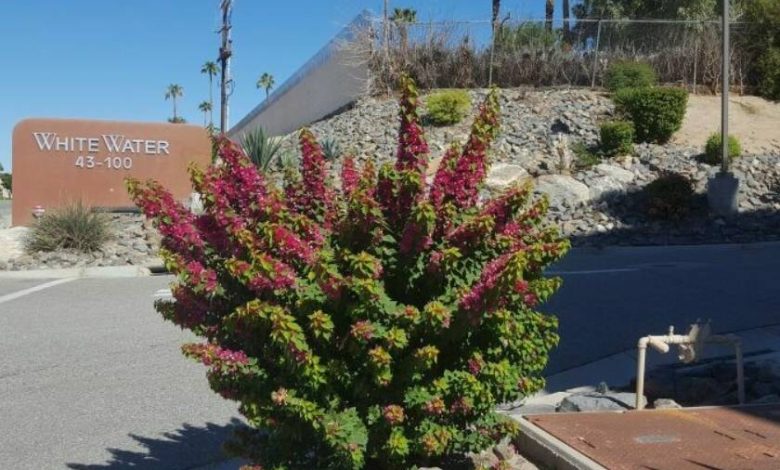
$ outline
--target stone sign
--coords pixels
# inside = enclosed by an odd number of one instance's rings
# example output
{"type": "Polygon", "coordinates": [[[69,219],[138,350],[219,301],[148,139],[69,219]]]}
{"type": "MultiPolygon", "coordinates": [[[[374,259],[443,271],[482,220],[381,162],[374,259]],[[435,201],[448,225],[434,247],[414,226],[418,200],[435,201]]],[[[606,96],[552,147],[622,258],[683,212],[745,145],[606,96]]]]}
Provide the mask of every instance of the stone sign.
{"type": "Polygon", "coordinates": [[[33,219],[33,211],[47,210],[71,203],[81,202],[88,206],[102,208],[124,208],[133,206],[124,187],[124,179],[129,176],[144,180],[152,177],[170,190],[177,199],[184,200],[191,194],[191,188],[186,169],[191,161],[205,167],[211,160],[211,145],[207,133],[202,127],[177,124],[52,119],[30,119],[19,122],[13,132],[12,152],[14,183],[14,194],[12,212],[12,225],[28,225],[33,219]]]}

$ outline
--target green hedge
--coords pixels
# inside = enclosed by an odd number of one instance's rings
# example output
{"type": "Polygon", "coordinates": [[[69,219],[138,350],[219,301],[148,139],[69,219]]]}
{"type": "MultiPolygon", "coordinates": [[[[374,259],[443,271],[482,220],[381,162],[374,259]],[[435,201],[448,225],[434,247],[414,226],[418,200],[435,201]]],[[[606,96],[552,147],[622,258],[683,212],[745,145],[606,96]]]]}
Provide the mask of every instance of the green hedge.
{"type": "Polygon", "coordinates": [[[442,126],[455,124],[461,121],[471,109],[471,100],[467,91],[463,90],[445,90],[430,95],[427,100],[427,118],[432,124],[442,126]]]}
{"type": "Polygon", "coordinates": [[[633,152],[633,143],[635,135],[634,125],[630,121],[619,120],[615,121],[609,121],[602,124],[600,128],[600,132],[601,150],[608,156],[623,155],[628,154],[633,152]]]}
{"type": "Polygon", "coordinates": [[[626,61],[611,63],[606,72],[605,83],[606,88],[613,92],[627,88],[637,88],[650,87],[656,84],[657,80],[656,74],[651,65],[642,62],[626,61]]]}
{"type": "Polygon", "coordinates": [[[636,141],[643,142],[666,143],[681,126],[685,115],[688,97],[687,91],[676,88],[628,88],[619,91],[613,96],[618,111],[628,117],[634,124],[636,141]]]}
{"type": "MultiPolygon", "coordinates": [[[[722,160],[722,133],[713,133],[708,139],[705,146],[704,159],[705,162],[712,165],[719,165],[722,160]]],[[[741,155],[742,151],[739,141],[734,135],[728,135],[728,153],[731,160],[733,160],[741,155]]]]}

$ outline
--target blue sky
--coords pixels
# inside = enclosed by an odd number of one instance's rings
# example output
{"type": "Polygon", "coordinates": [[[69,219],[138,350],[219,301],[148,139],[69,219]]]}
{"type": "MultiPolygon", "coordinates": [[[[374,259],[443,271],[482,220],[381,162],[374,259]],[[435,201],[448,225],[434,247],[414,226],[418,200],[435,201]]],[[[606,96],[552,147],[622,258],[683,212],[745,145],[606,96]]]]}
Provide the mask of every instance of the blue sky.
{"type": "MultiPolygon", "coordinates": [[[[193,124],[202,123],[202,114],[197,109],[198,104],[208,98],[208,79],[198,71],[205,61],[216,57],[219,41],[216,31],[219,26],[219,0],[10,0],[3,3],[3,23],[0,27],[0,57],[4,66],[0,78],[0,162],[8,171],[11,161],[11,133],[16,122],[29,117],[49,117],[149,121],[165,121],[171,114],[171,104],[163,99],[168,83],[179,83],[185,90],[179,106],[180,114],[193,124]]],[[[355,16],[365,9],[380,13],[382,0],[234,0],[233,30],[234,48],[233,73],[236,86],[231,101],[231,122],[235,123],[261,101],[264,94],[254,86],[258,76],[266,71],[274,75],[278,86],[355,16]]],[[[490,14],[490,0],[390,0],[391,7],[414,7],[420,20],[454,19],[487,20],[490,14]]],[[[542,0],[503,0],[504,10],[511,12],[513,18],[543,17],[542,0]]]]}

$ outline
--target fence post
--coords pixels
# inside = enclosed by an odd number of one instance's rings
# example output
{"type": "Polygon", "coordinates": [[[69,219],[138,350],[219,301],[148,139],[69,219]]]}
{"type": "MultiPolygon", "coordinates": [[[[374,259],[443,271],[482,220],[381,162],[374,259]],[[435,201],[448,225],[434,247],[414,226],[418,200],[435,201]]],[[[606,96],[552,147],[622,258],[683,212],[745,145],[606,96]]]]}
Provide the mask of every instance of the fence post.
{"type": "Polygon", "coordinates": [[[599,46],[600,42],[601,28],[602,21],[603,20],[599,19],[597,25],[597,35],[595,47],[592,75],[591,85],[591,89],[595,89],[597,71],[598,67],[599,46]]]}

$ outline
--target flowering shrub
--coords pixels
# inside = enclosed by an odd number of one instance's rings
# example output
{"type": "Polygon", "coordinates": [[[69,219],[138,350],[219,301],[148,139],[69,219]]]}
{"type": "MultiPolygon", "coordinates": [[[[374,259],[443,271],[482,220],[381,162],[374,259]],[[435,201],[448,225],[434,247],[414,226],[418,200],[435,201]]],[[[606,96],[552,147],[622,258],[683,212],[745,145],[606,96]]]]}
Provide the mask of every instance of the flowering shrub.
{"type": "Polygon", "coordinates": [[[547,209],[546,199],[532,200],[530,186],[513,187],[498,198],[480,204],[478,194],[488,166],[487,151],[499,128],[498,92],[492,91],[476,117],[469,139],[463,147],[451,147],[429,186],[425,178],[429,152],[418,117],[418,94],[411,79],[402,80],[399,144],[395,165],[357,167],[349,157],[342,166],[341,188],[334,188],[329,179],[322,148],[309,130],[300,132],[301,174],[279,190],[260,174],[237,146],[225,139],[219,141],[220,161],[206,169],[191,168],[191,180],[204,201],[204,213],[193,216],[155,182],[127,181],[131,196],[163,234],[162,253],[170,270],[179,277],[172,290],[175,301],[161,301],[155,306],[165,318],[204,337],[202,344],[184,346],[184,353],[207,366],[210,386],[223,397],[237,401],[251,428],[239,431],[227,448],[263,469],[392,469],[445,462],[449,456],[480,450],[517,431],[514,421],[493,412],[496,404],[517,399],[541,389],[548,351],[557,344],[557,320],[536,310],[559,287],[560,279],[543,277],[542,268],[563,255],[569,245],[554,229],[541,226],[547,209]]]}

